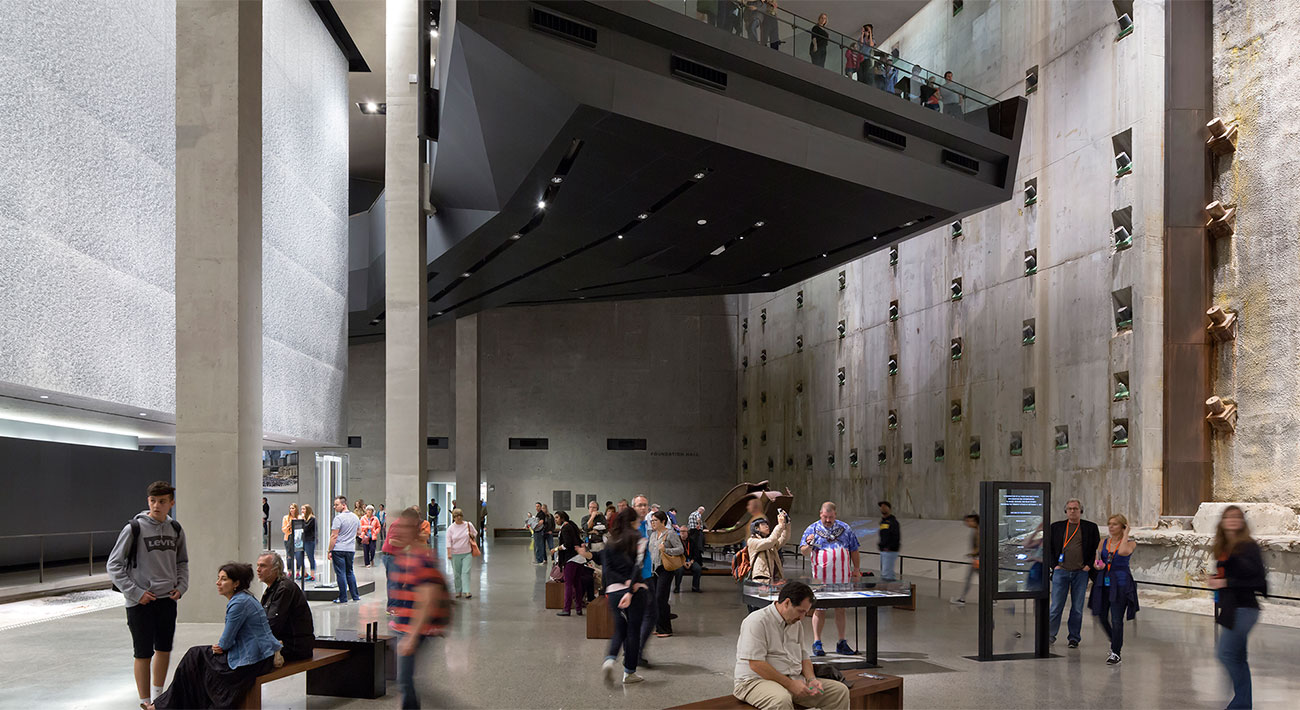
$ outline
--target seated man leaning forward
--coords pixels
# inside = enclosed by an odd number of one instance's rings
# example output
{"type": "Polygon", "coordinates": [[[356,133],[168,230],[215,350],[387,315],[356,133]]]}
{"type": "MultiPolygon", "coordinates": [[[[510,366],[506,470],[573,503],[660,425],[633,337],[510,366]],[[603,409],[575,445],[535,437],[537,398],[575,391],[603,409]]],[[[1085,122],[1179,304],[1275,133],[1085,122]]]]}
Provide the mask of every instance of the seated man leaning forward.
{"type": "Polygon", "coordinates": [[[257,560],[256,575],[266,586],[261,602],[273,635],[283,644],[282,655],[288,661],[304,660],[313,658],[314,626],[310,608],[303,592],[292,579],[285,576],[282,558],[274,550],[262,554],[257,560]]]}
{"type": "Polygon", "coordinates": [[[812,589],[802,582],[790,581],[783,586],[776,602],[747,616],[741,626],[738,641],[733,695],[737,698],[762,710],[787,710],[796,706],[826,710],[846,710],[850,707],[848,686],[833,680],[816,678],[807,650],[806,633],[802,620],[809,614],[815,601],[812,589]]]}

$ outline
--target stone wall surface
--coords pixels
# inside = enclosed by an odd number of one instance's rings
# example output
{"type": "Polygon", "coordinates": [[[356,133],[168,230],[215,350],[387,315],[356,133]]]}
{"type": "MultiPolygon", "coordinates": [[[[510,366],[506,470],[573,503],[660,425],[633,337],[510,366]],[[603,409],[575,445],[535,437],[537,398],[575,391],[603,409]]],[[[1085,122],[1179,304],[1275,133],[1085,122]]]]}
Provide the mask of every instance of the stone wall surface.
{"type": "Polygon", "coordinates": [[[796,492],[796,510],[807,511],[825,498],[839,501],[845,518],[874,514],[876,500],[889,497],[900,516],[958,518],[977,507],[979,480],[1044,480],[1054,483],[1054,502],[1077,496],[1093,518],[1121,511],[1137,524],[1153,524],[1160,509],[1162,388],[1162,178],[1164,6],[1139,1],[1134,33],[1120,40],[1111,3],[1037,2],[970,2],[953,18],[950,2],[932,2],[880,46],[930,69],[955,69],[957,80],[1001,99],[1023,94],[1025,69],[1038,65],[1040,82],[1030,102],[1015,185],[1038,180],[1038,203],[1028,206],[1020,188],[1008,202],[962,220],[962,236],[953,239],[948,225],[900,243],[896,267],[884,249],[782,291],[745,298],[742,351],[749,364],[740,374],[741,480],[769,479],[796,492]],[[1112,244],[1112,211],[1132,207],[1133,247],[1118,252],[1112,244]],[[1132,129],[1134,173],[1117,178],[1112,137],[1132,129]],[[1132,289],[1133,329],[1117,330],[1112,292],[1132,289]],[[1125,373],[1132,393],[1128,401],[1112,401],[1116,373],[1125,373]],[[1112,424],[1128,419],[1128,446],[1112,447],[1112,424]],[[1029,249],[1037,249],[1038,273],[1026,277],[1022,258],[1029,249]],[[1035,319],[1035,342],[1023,346],[1020,332],[1025,319],[1035,319]],[[1056,427],[1068,426],[1069,448],[1055,448],[1056,427]],[[950,279],[962,278],[962,300],[949,301],[950,279]],[[1025,388],[1034,388],[1034,412],[1021,411],[1025,388]],[[950,360],[950,342],[962,338],[962,359],[950,360]],[[1023,455],[1010,455],[1012,433],[1023,439],[1023,455]],[[886,363],[891,354],[898,354],[898,375],[890,377],[886,363]],[[887,308],[896,299],[901,317],[890,323],[887,308]],[[952,402],[961,403],[961,421],[951,421],[952,402]],[[977,437],[981,456],[973,460],[968,450],[977,437]],[[943,443],[944,461],[935,461],[935,443],[943,443]],[[886,425],[890,410],[897,412],[897,429],[886,425]],[[910,444],[913,462],[904,464],[903,450],[910,444]]]}
{"type": "Polygon", "coordinates": [[[1220,239],[1215,246],[1213,271],[1216,305],[1240,312],[1236,340],[1216,347],[1213,393],[1237,401],[1238,415],[1235,434],[1217,434],[1213,446],[1215,499],[1233,501],[1267,501],[1300,509],[1300,440],[1293,433],[1300,425],[1300,334],[1300,301],[1294,297],[1300,282],[1300,244],[1294,236],[1300,221],[1300,205],[1294,197],[1300,181],[1300,163],[1294,159],[1297,114],[1300,110],[1300,87],[1295,80],[1300,51],[1293,39],[1300,30],[1300,4],[1287,2],[1254,2],[1214,0],[1214,113],[1236,122],[1240,130],[1236,152],[1218,159],[1214,198],[1237,206],[1236,237],[1220,239]]]}

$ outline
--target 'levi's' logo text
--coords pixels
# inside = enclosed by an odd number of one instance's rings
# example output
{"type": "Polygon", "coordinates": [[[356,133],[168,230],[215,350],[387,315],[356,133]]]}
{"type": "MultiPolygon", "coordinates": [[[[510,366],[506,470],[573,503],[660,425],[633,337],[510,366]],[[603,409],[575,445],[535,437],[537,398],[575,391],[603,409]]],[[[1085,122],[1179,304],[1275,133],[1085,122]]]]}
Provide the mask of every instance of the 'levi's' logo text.
{"type": "Polygon", "coordinates": [[[145,537],[143,538],[145,546],[146,552],[161,551],[175,551],[177,547],[177,538],[173,537],[161,536],[145,537]]]}

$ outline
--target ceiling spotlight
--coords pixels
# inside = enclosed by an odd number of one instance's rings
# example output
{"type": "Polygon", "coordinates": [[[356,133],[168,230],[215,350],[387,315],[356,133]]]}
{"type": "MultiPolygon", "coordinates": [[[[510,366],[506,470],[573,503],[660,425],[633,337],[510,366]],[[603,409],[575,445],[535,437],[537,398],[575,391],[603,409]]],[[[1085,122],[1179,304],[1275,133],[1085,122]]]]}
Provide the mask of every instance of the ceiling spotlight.
{"type": "Polygon", "coordinates": [[[50,398],[49,395],[40,395],[40,399],[48,399],[50,398]]]}
{"type": "Polygon", "coordinates": [[[617,234],[617,239],[621,240],[624,239],[624,235],[622,234],[617,234]]]}
{"type": "Polygon", "coordinates": [[[762,277],[765,278],[770,277],[771,273],[770,272],[766,272],[762,274],[762,277]]]}
{"type": "Polygon", "coordinates": [[[430,37],[433,38],[437,38],[439,37],[439,33],[438,29],[431,29],[430,32],[430,37]]]}
{"type": "Polygon", "coordinates": [[[823,253],[821,254],[822,258],[826,258],[828,255],[828,253],[823,253]]]}
{"type": "Polygon", "coordinates": [[[537,203],[537,208],[540,209],[545,209],[546,207],[546,201],[544,200],[539,200],[537,203]]]}
{"type": "Polygon", "coordinates": [[[146,412],[140,412],[138,415],[142,417],[148,416],[146,412]]]}
{"type": "Polygon", "coordinates": [[[517,240],[521,239],[522,235],[521,233],[515,233],[510,236],[510,240],[517,240]]]}
{"type": "Polygon", "coordinates": [[[717,256],[723,253],[726,249],[725,245],[724,245],[717,248],[710,253],[711,256],[717,256]]]}
{"type": "Polygon", "coordinates": [[[386,114],[386,103],[372,102],[358,102],[357,105],[363,115],[379,115],[386,114]]]}
{"type": "Polygon", "coordinates": [[[707,224],[707,219],[699,219],[696,221],[697,225],[703,226],[707,224]]]}
{"type": "Polygon", "coordinates": [[[753,224],[754,228],[760,228],[764,226],[766,222],[762,221],[758,221],[753,224]]]}
{"type": "Polygon", "coordinates": [[[637,217],[638,220],[644,220],[648,219],[649,215],[648,213],[640,213],[637,217]]]}
{"type": "Polygon", "coordinates": [[[444,311],[437,311],[435,314],[435,316],[440,316],[444,314],[444,311]]]}
{"type": "Polygon", "coordinates": [[[291,438],[290,443],[296,443],[296,440],[292,439],[291,438]]]}
{"type": "Polygon", "coordinates": [[[701,171],[694,174],[694,178],[697,180],[701,179],[706,176],[705,175],[706,173],[701,171]]]}
{"type": "Polygon", "coordinates": [[[555,184],[559,184],[563,182],[563,177],[558,175],[551,178],[551,183],[555,184]]]}
{"type": "Polygon", "coordinates": [[[463,278],[468,278],[471,276],[471,272],[466,271],[468,272],[463,272],[461,276],[463,278]]]}
{"type": "Polygon", "coordinates": [[[872,239],[875,240],[879,239],[878,238],[878,235],[873,235],[872,239]]]}
{"type": "Polygon", "coordinates": [[[381,320],[377,319],[372,319],[369,324],[373,326],[379,324],[381,320]]]}

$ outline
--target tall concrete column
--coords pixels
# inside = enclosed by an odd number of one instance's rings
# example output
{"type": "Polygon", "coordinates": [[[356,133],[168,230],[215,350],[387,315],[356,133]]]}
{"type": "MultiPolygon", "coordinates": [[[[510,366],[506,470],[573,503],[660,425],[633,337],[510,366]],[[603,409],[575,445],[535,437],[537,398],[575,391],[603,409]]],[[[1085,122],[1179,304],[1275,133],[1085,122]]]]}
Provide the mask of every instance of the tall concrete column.
{"type": "Polygon", "coordinates": [[[386,94],[385,187],[386,193],[385,390],[385,501],[392,514],[415,504],[423,510],[427,466],[426,359],[428,339],[425,222],[421,204],[421,143],[418,131],[418,106],[417,85],[410,78],[418,73],[419,17],[416,0],[388,0],[386,7],[386,94]]]}
{"type": "Polygon", "coordinates": [[[477,504],[481,479],[480,375],[480,316],[476,314],[457,319],[456,326],[454,389],[455,399],[455,456],[457,499],[468,520],[478,526],[477,504]]]}
{"type": "Polygon", "coordinates": [[[176,14],[176,472],[177,498],[188,543],[190,591],[179,606],[182,621],[219,622],[224,618],[225,600],[212,592],[217,566],[230,560],[252,563],[261,548],[262,333],[262,9],[261,0],[188,0],[177,3],[176,14]]]}

